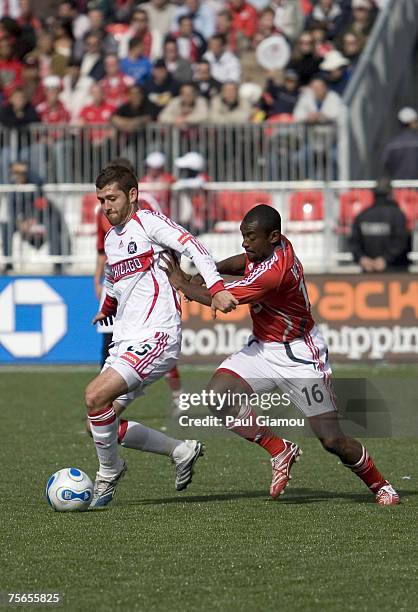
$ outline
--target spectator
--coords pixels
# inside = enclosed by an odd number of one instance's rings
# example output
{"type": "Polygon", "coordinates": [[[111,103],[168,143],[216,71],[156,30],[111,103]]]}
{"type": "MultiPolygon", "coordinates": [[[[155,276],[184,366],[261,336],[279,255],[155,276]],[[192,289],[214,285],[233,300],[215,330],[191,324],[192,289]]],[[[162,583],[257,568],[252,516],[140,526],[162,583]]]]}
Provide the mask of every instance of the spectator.
{"type": "Polygon", "coordinates": [[[328,35],[327,26],[322,22],[313,22],[310,27],[309,30],[312,36],[314,43],[315,55],[322,58],[330,51],[334,50],[334,46],[332,42],[328,39],[328,35]]]}
{"type": "Polygon", "coordinates": [[[251,106],[247,100],[239,98],[238,87],[237,83],[233,82],[224,82],[220,93],[212,99],[210,106],[209,121],[216,124],[243,124],[248,123],[251,117],[252,110],[251,106]]]}
{"type": "Polygon", "coordinates": [[[22,78],[23,86],[22,88],[28,100],[31,100],[35,107],[45,100],[45,92],[39,72],[39,63],[37,59],[28,57],[22,64],[22,78]]]}
{"type": "Polygon", "coordinates": [[[134,8],[134,0],[118,0],[113,3],[113,8],[112,21],[119,23],[127,23],[130,21],[134,8]]]}
{"type": "Polygon", "coordinates": [[[203,59],[195,65],[194,82],[198,89],[199,95],[209,100],[215,95],[219,93],[221,85],[218,81],[211,76],[211,66],[207,59],[203,59]]]}
{"type": "Polygon", "coordinates": [[[162,51],[162,37],[158,30],[152,31],[149,27],[148,13],[142,8],[136,8],[133,13],[128,31],[121,39],[119,46],[119,57],[123,58],[127,56],[129,52],[129,41],[134,37],[141,40],[142,44],[142,52],[145,57],[150,58],[155,58],[160,56],[162,51]]]}
{"type": "Polygon", "coordinates": [[[232,27],[232,17],[231,13],[227,10],[222,10],[216,14],[216,27],[215,34],[222,36],[224,41],[226,41],[226,45],[229,50],[235,52],[236,50],[236,33],[232,27]]]}
{"type": "Polygon", "coordinates": [[[183,5],[178,8],[175,15],[173,27],[172,29],[177,30],[176,25],[180,17],[184,15],[192,17],[193,21],[193,30],[202,35],[205,40],[208,40],[215,32],[215,23],[216,19],[215,12],[210,4],[210,3],[199,0],[184,0],[183,5]]]}
{"type": "Polygon", "coordinates": [[[20,24],[10,17],[3,17],[0,21],[0,39],[4,38],[9,40],[12,46],[12,54],[17,60],[22,60],[24,56],[35,48],[36,44],[37,31],[28,23],[24,23],[20,24]]]}
{"type": "Polygon", "coordinates": [[[151,75],[152,66],[150,61],[143,53],[143,43],[141,39],[136,36],[129,41],[129,49],[128,56],[122,59],[120,63],[120,67],[123,73],[132,77],[136,84],[142,85],[151,75]]]}
{"type": "Polygon", "coordinates": [[[342,110],[342,100],[338,94],[329,90],[327,84],[322,78],[316,77],[310,82],[309,86],[300,96],[296,104],[294,111],[294,120],[313,124],[317,124],[337,120],[342,110]]]}
{"type": "Polygon", "coordinates": [[[62,81],[62,90],[60,95],[60,99],[69,113],[71,118],[70,120],[72,124],[76,124],[79,118],[81,110],[92,102],[92,98],[90,93],[92,85],[94,81],[91,77],[81,75],[80,65],[80,61],[72,60],[69,65],[65,76],[62,81]]]}
{"type": "Polygon", "coordinates": [[[144,91],[147,98],[151,105],[152,120],[155,121],[163,108],[170,102],[172,98],[178,95],[180,85],[172,76],[168,71],[164,60],[160,59],[155,62],[152,69],[152,77],[144,84],[144,91]]]}
{"type": "Polygon", "coordinates": [[[268,118],[275,117],[282,115],[288,117],[292,115],[299,96],[299,79],[296,72],[288,69],[284,74],[283,84],[277,84],[272,78],[267,81],[260,108],[266,113],[268,118]]]}
{"type": "Polygon", "coordinates": [[[347,68],[350,74],[352,75],[358,63],[365,42],[364,38],[360,35],[356,34],[352,32],[346,32],[342,38],[342,52],[345,57],[349,60],[349,64],[347,68]]]}
{"type": "Polygon", "coordinates": [[[163,37],[169,33],[176,11],[176,6],[167,0],[152,0],[140,6],[147,12],[149,19],[149,26],[152,31],[158,31],[161,36],[163,37]]]}
{"type": "Polygon", "coordinates": [[[43,84],[46,95],[46,99],[36,107],[36,111],[42,123],[47,124],[68,124],[70,120],[70,115],[59,98],[61,83],[60,77],[53,75],[47,77],[43,80],[43,84]]]}
{"type": "Polygon", "coordinates": [[[15,89],[23,85],[22,75],[23,67],[22,63],[13,57],[12,48],[10,41],[7,38],[0,40],[0,84],[2,97],[6,102],[9,100],[10,96],[15,89]]]}
{"type": "Polygon", "coordinates": [[[119,60],[117,54],[107,54],[104,59],[105,76],[100,82],[103,89],[105,100],[116,108],[126,102],[128,98],[128,88],[134,84],[134,80],[129,76],[123,73],[120,69],[119,60]]]}
{"type": "Polygon", "coordinates": [[[100,145],[112,136],[112,130],[108,129],[94,127],[97,125],[108,126],[111,117],[116,109],[105,100],[103,90],[99,83],[93,83],[90,90],[92,102],[84,107],[81,111],[77,122],[79,126],[84,127],[93,126],[89,131],[89,140],[95,145],[100,145]]]}
{"type": "Polygon", "coordinates": [[[103,38],[98,34],[92,34],[88,33],[85,38],[85,51],[81,60],[80,71],[81,75],[90,77],[96,81],[100,81],[105,75],[102,46],[103,38]]]}
{"type": "Polygon", "coordinates": [[[176,190],[174,193],[176,197],[176,209],[178,213],[179,222],[188,230],[194,234],[198,234],[207,231],[213,224],[210,218],[210,214],[215,212],[215,206],[209,211],[207,195],[204,189],[204,185],[208,180],[208,175],[204,172],[205,164],[203,156],[199,152],[192,151],[175,160],[175,165],[178,170],[180,175],[175,184],[176,190]]]}
{"type": "Polygon", "coordinates": [[[145,161],[146,169],[146,174],[141,178],[139,187],[142,192],[147,192],[147,184],[158,184],[158,188],[153,188],[150,192],[156,199],[163,213],[170,217],[171,212],[170,208],[171,186],[175,181],[174,176],[166,170],[166,156],[158,151],[149,153],[145,161]]]}
{"type": "Polygon", "coordinates": [[[139,127],[140,127],[151,121],[152,111],[151,105],[147,99],[141,86],[137,85],[133,85],[129,90],[128,101],[115,110],[111,119],[113,125],[119,130],[126,133],[131,133],[137,131],[139,127]]]}
{"type": "Polygon", "coordinates": [[[169,37],[176,40],[178,49],[179,56],[192,64],[200,60],[206,49],[206,42],[202,35],[193,29],[193,21],[191,17],[187,15],[182,15],[178,21],[178,30],[172,33],[169,37]]]}
{"type": "Polygon", "coordinates": [[[174,125],[179,128],[183,129],[190,125],[196,125],[207,122],[208,116],[208,108],[207,101],[203,97],[198,95],[196,85],[191,83],[189,84],[183,84],[180,88],[180,92],[179,96],[170,101],[160,114],[158,118],[158,122],[174,125]]]}
{"type": "Polygon", "coordinates": [[[274,25],[278,31],[282,32],[291,42],[294,42],[302,31],[304,24],[304,15],[301,8],[301,4],[299,0],[271,0],[270,5],[271,9],[274,11],[274,25]]]}
{"type": "Polygon", "coordinates": [[[239,59],[231,52],[225,49],[225,40],[220,35],[214,35],[209,41],[209,45],[208,50],[204,57],[210,64],[212,77],[221,83],[228,81],[240,82],[241,74],[241,67],[239,59]]]}
{"type": "Polygon", "coordinates": [[[103,12],[97,9],[90,9],[87,14],[82,16],[87,18],[87,28],[83,31],[83,35],[75,36],[73,26],[73,35],[75,38],[73,57],[77,59],[81,59],[86,51],[86,34],[98,36],[101,40],[101,53],[105,54],[113,53],[117,53],[118,49],[118,43],[112,35],[106,31],[106,26],[103,12]]]}
{"type": "Polygon", "coordinates": [[[55,52],[64,57],[68,59],[72,56],[73,47],[74,43],[74,37],[72,33],[71,21],[64,19],[56,20],[53,27],[54,44],[54,48],[55,52]]]}
{"type": "Polygon", "coordinates": [[[244,50],[248,48],[251,40],[255,33],[258,25],[258,16],[255,8],[245,0],[230,0],[228,8],[232,16],[232,30],[236,38],[236,47],[238,51],[244,50]]]}
{"type": "Polygon", "coordinates": [[[84,37],[91,28],[91,24],[88,16],[84,13],[79,13],[75,4],[72,0],[62,0],[59,2],[57,15],[58,19],[67,19],[71,21],[72,27],[72,33],[76,42],[76,49],[78,42],[83,40],[84,37]]]}
{"type": "Polygon", "coordinates": [[[306,23],[306,29],[310,29],[314,21],[315,22],[321,22],[326,26],[328,34],[328,38],[332,39],[336,37],[344,26],[348,17],[345,11],[344,12],[336,0],[318,0],[318,4],[314,7],[312,12],[306,23]]]}
{"type": "Polygon", "coordinates": [[[373,6],[369,0],[352,0],[352,18],[349,24],[343,29],[342,36],[348,32],[367,38],[372,29],[374,22],[375,14],[373,11],[373,6]]]}
{"type": "Polygon", "coordinates": [[[192,69],[190,63],[179,56],[177,44],[176,40],[170,38],[165,41],[163,50],[164,54],[163,58],[167,69],[174,79],[176,81],[180,83],[190,82],[193,77],[192,69]]]}
{"type": "Polygon", "coordinates": [[[327,53],[320,65],[320,67],[331,91],[333,91],[342,96],[347,85],[350,79],[351,73],[346,69],[349,62],[338,50],[334,50],[327,53]]]}
{"type": "Polygon", "coordinates": [[[52,34],[43,30],[38,36],[37,40],[37,44],[34,50],[29,53],[25,58],[35,58],[39,61],[40,73],[41,78],[54,74],[61,77],[64,76],[69,59],[66,57],[58,53],[54,48],[54,39],[52,34]]]}
{"type": "Polygon", "coordinates": [[[335,142],[329,129],[323,127],[324,124],[337,120],[341,113],[343,106],[341,98],[337,93],[330,91],[324,79],[316,76],[301,94],[294,109],[294,117],[295,121],[307,123],[314,126],[306,143],[293,156],[293,163],[298,166],[304,177],[319,180],[335,179],[337,175],[337,154],[335,142]]]}
{"type": "Polygon", "coordinates": [[[321,58],[316,55],[313,38],[310,32],[306,31],[301,34],[293,51],[292,58],[288,64],[287,68],[294,70],[299,76],[299,82],[302,87],[308,84],[311,80],[319,71],[319,65],[321,62],[321,58]]]}
{"type": "Polygon", "coordinates": [[[413,108],[405,107],[398,112],[398,118],[401,128],[400,132],[386,145],[383,152],[382,163],[385,170],[393,180],[418,180],[418,113],[413,108]]]}
{"type": "Polygon", "coordinates": [[[362,268],[364,272],[375,272],[406,271],[409,265],[408,256],[411,246],[411,236],[407,229],[407,225],[405,216],[391,196],[390,180],[380,179],[374,191],[375,201],[373,205],[362,212],[354,219],[351,238],[351,246],[354,259],[362,268]]]}
{"type": "MultiPolygon", "coordinates": [[[[22,240],[28,243],[37,250],[47,242],[49,243],[49,255],[54,256],[59,256],[70,253],[70,242],[68,232],[60,212],[55,206],[42,195],[40,189],[35,192],[15,192],[9,195],[7,206],[7,223],[1,223],[2,247],[4,256],[12,257],[13,237],[17,230],[22,240]]],[[[10,169],[11,181],[17,185],[24,185],[30,183],[39,184],[39,178],[29,173],[29,168],[26,161],[20,160],[12,163],[10,169]]],[[[54,274],[61,274],[63,267],[61,263],[54,263],[54,274]]],[[[6,264],[6,270],[12,270],[12,264],[6,264]]]]}
{"type": "Polygon", "coordinates": [[[40,32],[42,27],[41,22],[34,14],[31,0],[19,0],[20,8],[20,15],[17,20],[17,22],[22,29],[28,29],[32,30],[37,33],[40,32]]]}

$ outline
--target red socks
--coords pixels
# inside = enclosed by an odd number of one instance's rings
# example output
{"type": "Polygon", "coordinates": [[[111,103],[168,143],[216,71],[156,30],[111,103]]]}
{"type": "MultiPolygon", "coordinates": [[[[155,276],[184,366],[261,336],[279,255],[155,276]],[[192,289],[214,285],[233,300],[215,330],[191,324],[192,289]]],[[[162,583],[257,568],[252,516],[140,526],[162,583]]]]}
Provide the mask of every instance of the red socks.
{"type": "Polygon", "coordinates": [[[382,475],[376,467],[366,448],[362,446],[362,454],[360,459],[355,465],[345,465],[353,471],[366,485],[375,494],[380,488],[389,483],[382,475]]]}
{"type": "Polygon", "coordinates": [[[286,445],[282,439],[276,436],[270,428],[257,424],[257,415],[253,409],[247,406],[242,407],[236,419],[232,425],[228,426],[228,429],[251,442],[254,442],[258,444],[262,447],[273,457],[283,451],[286,445]]]}
{"type": "Polygon", "coordinates": [[[165,378],[172,392],[177,392],[181,391],[181,383],[180,374],[177,367],[173,367],[165,376],[165,378]]]}

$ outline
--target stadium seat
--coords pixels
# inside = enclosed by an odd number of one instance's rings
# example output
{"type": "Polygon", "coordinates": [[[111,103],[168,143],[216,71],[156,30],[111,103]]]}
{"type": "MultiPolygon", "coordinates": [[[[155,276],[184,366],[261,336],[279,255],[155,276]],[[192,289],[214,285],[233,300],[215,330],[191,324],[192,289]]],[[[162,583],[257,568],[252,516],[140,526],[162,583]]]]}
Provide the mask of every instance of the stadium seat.
{"type": "Polygon", "coordinates": [[[83,195],[81,205],[81,215],[80,219],[79,226],[76,232],[77,235],[96,235],[96,214],[97,208],[99,204],[95,193],[87,193],[83,195]]]}
{"type": "Polygon", "coordinates": [[[373,204],[374,200],[374,195],[372,190],[368,189],[353,189],[340,195],[339,220],[337,230],[338,233],[349,234],[353,221],[358,214],[373,204]]]}
{"type": "Polygon", "coordinates": [[[217,217],[218,221],[215,225],[214,229],[218,232],[235,231],[239,229],[239,223],[248,211],[258,204],[263,204],[272,205],[272,199],[271,194],[260,191],[248,191],[242,192],[225,191],[217,193],[217,217]]]}
{"type": "Polygon", "coordinates": [[[288,221],[286,226],[288,230],[298,232],[313,232],[323,230],[324,210],[324,203],[323,192],[314,190],[312,191],[299,191],[295,192],[290,195],[289,204],[288,221]]]}
{"type": "Polygon", "coordinates": [[[410,230],[414,230],[418,223],[418,191],[410,189],[393,189],[393,196],[399,206],[406,216],[408,228],[410,230]]]}

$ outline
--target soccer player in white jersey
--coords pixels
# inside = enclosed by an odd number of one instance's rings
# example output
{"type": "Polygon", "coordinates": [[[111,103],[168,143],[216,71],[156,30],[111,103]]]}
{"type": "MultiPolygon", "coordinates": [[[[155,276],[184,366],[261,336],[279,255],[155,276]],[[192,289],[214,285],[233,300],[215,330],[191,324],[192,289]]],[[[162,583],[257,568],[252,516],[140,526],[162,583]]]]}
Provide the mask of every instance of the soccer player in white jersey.
{"type": "MultiPolygon", "coordinates": [[[[279,213],[271,206],[259,205],[248,212],[240,225],[245,252],[218,263],[218,272],[243,277],[226,285],[240,304],[249,304],[253,327],[253,334],[246,345],[226,359],[217,369],[209,384],[209,390],[221,396],[247,397],[252,393],[268,393],[279,387],[284,391],[292,394],[292,401],[308,419],[312,429],[326,450],[338,456],[343,464],[350,469],[369,487],[379,505],[395,505],[399,503],[399,495],[377,468],[366,448],[358,441],[345,435],[341,429],[330,380],[332,371],[328,359],[328,348],[312,317],[302,266],[297,257],[289,240],[281,234],[281,219],[279,213]]],[[[280,438],[268,427],[258,424],[256,413],[249,403],[241,405],[227,405],[227,414],[236,418],[230,428],[236,434],[259,445],[270,454],[272,467],[271,497],[276,498],[282,494],[290,479],[290,469],[301,453],[297,444],[280,438]]],[[[211,304],[210,295],[204,287],[189,282],[175,261],[165,262],[172,285],[183,292],[187,297],[207,305],[211,304]]],[[[215,405],[210,407],[217,416],[225,416],[225,410],[218,413],[215,405]]]]}
{"type": "Polygon", "coordinates": [[[127,468],[118,451],[118,442],[127,447],[169,456],[176,465],[176,490],[184,490],[191,481],[195,462],[202,453],[202,444],[198,441],[186,441],[174,439],[136,422],[125,421],[119,425],[118,417],[127,405],[144,392],[146,386],[159,379],[174,366],[179,356],[181,343],[181,320],[178,294],[170,285],[166,275],[159,265],[161,255],[169,250],[190,257],[202,276],[213,298],[213,306],[226,313],[235,307],[237,301],[225,288],[212,258],[203,245],[184,229],[160,213],[138,209],[138,189],[136,177],[126,168],[119,166],[109,166],[100,173],[96,181],[96,192],[103,211],[112,226],[105,238],[105,250],[108,266],[105,280],[107,294],[100,311],[92,322],[106,323],[108,317],[114,317],[113,343],[101,373],[86,387],[85,398],[89,422],[99,461],[91,508],[105,507],[113,498],[116,487],[127,468]]]}

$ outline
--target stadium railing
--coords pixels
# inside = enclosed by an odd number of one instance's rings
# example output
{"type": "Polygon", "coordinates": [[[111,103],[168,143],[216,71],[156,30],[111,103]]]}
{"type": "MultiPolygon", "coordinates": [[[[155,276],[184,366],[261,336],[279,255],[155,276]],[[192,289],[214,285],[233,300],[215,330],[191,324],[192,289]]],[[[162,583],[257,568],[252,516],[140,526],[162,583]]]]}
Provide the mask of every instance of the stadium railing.
{"type": "Polygon", "coordinates": [[[11,160],[21,159],[28,162],[31,172],[47,183],[92,183],[99,172],[114,157],[127,157],[134,165],[139,176],[146,174],[145,158],[151,151],[160,151],[167,156],[167,169],[176,172],[174,160],[190,151],[196,151],[202,154],[206,163],[205,171],[212,181],[229,181],[304,180],[308,179],[329,180],[338,179],[338,130],[335,124],[308,125],[301,123],[273,123],[265,122],[260,124],[220,125],[204,124],[183,129],[161,124],[149,124],[131,133],[126,133],[105,125],[91,125],[81,128],[65,125],[32,124],[23,130],[0,128],[0,184],[9,182],[11,160]]]}
{"type": "MultiPolygon", "coordinates": [[[[245,213],[257,203],[271,204],[282,214],[284,232],[290,239],[308,272],[352,271],[358,269],[353,263],[349,245],[349,238],[353,220],[358,213],[373,202],[372,188],[376,185],[373,181],[351,182],[329,182],[313,181],[291,182],[208,182],[200,188],[185,188],[183,182],[172,186],[169,205],[171,217],[184,225],[201,239],[218,260],[241,251],[240,221],[245,213]]],[[[55,265],[62,265],[67,274],[93,273],[96,254],[96,209],[98,204],[93,184],[67,184],[47,184],[43,185],[43,196],[39,198],[37,185],[0,185],[0,269],[7,265],[11,271],[18,273],[52,273],[55,265]],[[29,227],[21,223],[30,220],[29,227]]],[[[405,214],[413,237],[411,259],[418,263],[418,181],[398,181],[393,183],[394,195],[405,214]]],[[[158,197],[161,184],[142,184],[149,192],[158,197]]]]}

